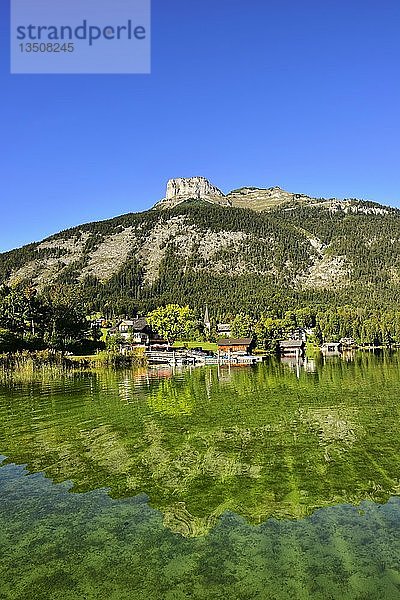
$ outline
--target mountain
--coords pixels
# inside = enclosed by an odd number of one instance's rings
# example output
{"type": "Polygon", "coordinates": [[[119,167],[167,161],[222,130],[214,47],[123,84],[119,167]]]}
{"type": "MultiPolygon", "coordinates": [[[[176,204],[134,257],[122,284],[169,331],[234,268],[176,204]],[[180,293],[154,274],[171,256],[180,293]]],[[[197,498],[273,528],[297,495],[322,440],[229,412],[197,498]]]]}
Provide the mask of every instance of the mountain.
{"type": "Polygon", "coordinates": [[[228,207],[247,208],[257,211],[271,210],[280,206],[284,206],[288,209],[301,205],[324,207],[334,212],[338,211],[349,212],[362,212],[366,214],[387,214],[391,209],[369,202],[360,202],[356,200],[338,200],[334,198],[328,199],[321,198],[317,199],[303,194],[287,192],[278,186],[263,189],[252,187],[245,187],[234,190],[225,195],[216,187],[203,177],[170,179],[167,184],[166,197],[159,201],[154,208],[161,209],[173,208],[183,202],[197,199],[206,202],[228,207]]]}
{"type": "Polygon", "coordinates": [[[353,199],[319,199],[287,192],[278,187],[263,189],[244,187],[225,194],[203,177],[168,181],[166,196],[147,211],[120,216],[109,220],[81,225],[54,235],[42,241],[0,255],[0,284],[33,285],[40,289],[56,284],[76,287],[90,309],[121,313],[146,310],[166,302],[188,303],[199,310],[207,303],[215,315],[221,317],[241,310],[258,314],[264,310],[290,309],[295,306],[325,305],[387,307],[400,307],[400,210],[372,202],[353,199]]]}

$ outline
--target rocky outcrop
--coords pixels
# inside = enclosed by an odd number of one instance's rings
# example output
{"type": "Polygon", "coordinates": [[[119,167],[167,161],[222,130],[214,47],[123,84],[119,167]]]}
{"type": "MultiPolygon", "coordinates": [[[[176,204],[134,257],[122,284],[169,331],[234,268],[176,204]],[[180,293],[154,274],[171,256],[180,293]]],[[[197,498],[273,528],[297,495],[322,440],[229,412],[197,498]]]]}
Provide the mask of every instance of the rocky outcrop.
{"type": "Polygon", "coordinates": [[[182,178],[170,179],[167,184],[166,197],[156,204],[154,208],[172,208],[178,204],[187,200],[203,200],[223,205],[230,206],[230,202],[218,188],[210,183],[210,181],[203,177],[193,177],[189,178],[182,178]]]}
{"type": "Polygon", "coordinates": [[[191,178],[184,178],[170,179],[167,184],[166,200],[171,200],[177,198],[194,198],[198,199],[209,196],[222,196],[224,195],[218,188],[213,185],[204,177],[193,177],[191,178]]]}
{"type": "Polygon", "coordinates": [[[166,196],[153,207],[157,209],[164,209],[173,208],[183,202],[193,200],[200,200],[224,206],[230,206],[242,208],[249,208],[256,211],[264,211],[285,204],[289,206],[294,206],[304,202],[308,203],[316,200],[302,194],[294,194],[286,191],[277,186],[264,189],[252,187],[246,187],[234,190],[225,195],[207,179],[203,177],[193,177],[191,178],[182,178],[170,179],[167,184],[166,196]]]}

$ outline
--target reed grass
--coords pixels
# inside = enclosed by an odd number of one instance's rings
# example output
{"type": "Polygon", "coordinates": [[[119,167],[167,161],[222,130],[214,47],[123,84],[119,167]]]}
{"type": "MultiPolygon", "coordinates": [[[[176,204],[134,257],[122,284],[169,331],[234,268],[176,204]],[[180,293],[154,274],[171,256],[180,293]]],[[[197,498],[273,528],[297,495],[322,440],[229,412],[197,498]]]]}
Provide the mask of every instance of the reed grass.
{"type": "Polygon", "coordinates": [[[124,368],[132,366],[145,366],[147,362],[143,352],[132,352],[125,355],[112,351],[104,351],[92,356],[72,357],[66,356],[60,352],[45,351],[30,352],[26,351],[13,354],[0,354],[0,383],[36,381],[46,379],[55,379],[77,371],[91,370],[97,368],[124,368]]]}

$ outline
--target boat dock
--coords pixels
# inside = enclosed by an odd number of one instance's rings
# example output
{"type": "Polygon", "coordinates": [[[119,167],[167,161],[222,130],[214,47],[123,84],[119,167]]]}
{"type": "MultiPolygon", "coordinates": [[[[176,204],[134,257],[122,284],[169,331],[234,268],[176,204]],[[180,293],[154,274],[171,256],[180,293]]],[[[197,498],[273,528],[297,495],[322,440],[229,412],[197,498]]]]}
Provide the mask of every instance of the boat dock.
{"type": "Polygon", "coordinates": [[[154,351],[150,350],[145,352],[149,364],[167,364],[176,366],[185,365],[199,366],[206,365],[219,365],[223,364],[236,365],[250,365],[263,362],[266,356],[260,355],[224,355],[220,354],[212,356],[194,352],[178,350],[166,351],[154,351]]]}

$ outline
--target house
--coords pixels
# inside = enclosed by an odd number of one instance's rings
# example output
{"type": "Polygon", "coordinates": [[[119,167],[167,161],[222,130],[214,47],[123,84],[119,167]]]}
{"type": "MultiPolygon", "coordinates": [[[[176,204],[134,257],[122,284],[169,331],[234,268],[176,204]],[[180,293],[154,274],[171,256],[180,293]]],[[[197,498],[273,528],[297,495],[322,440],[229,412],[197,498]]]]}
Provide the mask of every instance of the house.
{"type": "Polygon", "coordinates": [[[121,321],[117,325],[116,329],[121,336],[122,337],[126,339],[130,336],[133,331],[133,327],[134,321],[129,319],[125,319],[121,321]]]}
{"type": "Polygon", "coordinates": [[[150,327],[147,322],[145,317],[139,317],[132,319],[122,319],[116,326],[108,331],[112,335],[119,334],[124,341],[129,341],[131,344],[148,345],[152,336],[152,332],[150,327]]]}
{"type": "Polygon", "coordinates": [[[306,343],[307,333],[306,329],[298,327],[291,332],[288,337],[288,340],[301,340],[306,343]]]}
{"type": "Polygon", "coordinates": [[[288,356],[301,356],[304,352],[304,348],[305,344],[302,339],[289,339],[287,340],[283,340],[279,342],[279,350],[281,355],[288,356]]]}
{"type": "Polygon", "coordinates": [[[90,325],[92,329],[99,329],[106,326],[107,322],[105,318],[106,317],[101,316],[101,317],[91,320],[90,325]]]}
{"type": "Polygon", "coordinates": [[[341,353],[341,343],[339,342],[327,342],[329,343],[324,343],[321,347],[321,352],[325,355],[335,356],[339,356],[341,353]]]}
{"type": "Polygon", "coordinates": [[[218,323],[217,326],[217,334],[222,336],[225,338],[230,338],[231,336],[231,326],[230,324],[222,323],[218,323]]]}
{"type": "Polygon", "coordinates": [[[219,352],[227,354],[234,353],[243,353],[250,354],[254,346],[254,340],[251,338],[236,338],[238,339],[230,338],[226,338],[218,341],[217,343],[219,352]]]}

